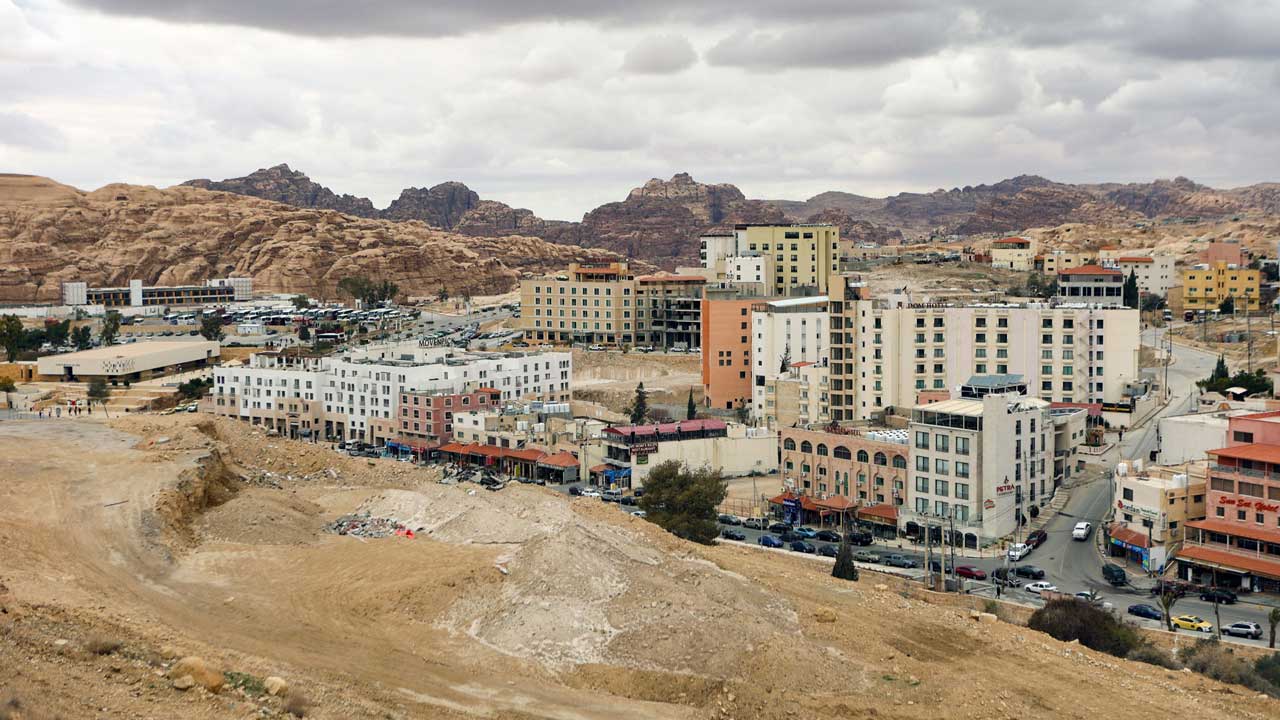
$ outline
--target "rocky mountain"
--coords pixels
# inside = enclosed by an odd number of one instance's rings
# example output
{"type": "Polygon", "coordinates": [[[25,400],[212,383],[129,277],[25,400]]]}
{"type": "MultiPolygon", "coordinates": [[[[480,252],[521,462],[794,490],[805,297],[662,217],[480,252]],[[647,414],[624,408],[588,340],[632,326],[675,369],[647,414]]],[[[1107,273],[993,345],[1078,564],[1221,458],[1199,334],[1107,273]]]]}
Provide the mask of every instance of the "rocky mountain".
{"type": "Polygon", "coordinates": [[[429,188],[408,188],[403,190],[398,198],[378,215],[384,219],[401,221],[406,220],[420,220],[433,227],[452,230],[456,228],[462,218],[480,202],[479,195],[460,182],[445,182],[429,188]]]}
{"type": "Polygon", "coordinates": [[[558,270],[571,261],[615,261],[619,256],[606,251],[551,243],[538,238],[515,235],[500,238],[467,236],[438,230],[416,221],[400,222],[358,217],[329,209],[304,208],[185,185],[164,189],[115,183],[88,193],[35,176],[0,175],[0,301],[56,301],[63,281],[82,280],[94,285],[123,285],[135,277],[151,284],[199,283],[211,277],[250,276],[259,290],[306,293],[320,298],[338,298],[337,281],[356,275],[392,280],[407,295],[430,295],[442,290],[482,294],[510,291],[521,276],[558,270]]]}
{"type": "Polygon", "coordinates": [[[214,181],[206,179],[191,180],[183,184],[205,189],[245,195],[304,208],[326,209],[366,218],[378,217],[379,212],[369,199],[345,194],[339,196],[328,188],[314,182],[305,174],[293,170],[285,163],[264,169],[260,169],[244,177],[214,181]]]}

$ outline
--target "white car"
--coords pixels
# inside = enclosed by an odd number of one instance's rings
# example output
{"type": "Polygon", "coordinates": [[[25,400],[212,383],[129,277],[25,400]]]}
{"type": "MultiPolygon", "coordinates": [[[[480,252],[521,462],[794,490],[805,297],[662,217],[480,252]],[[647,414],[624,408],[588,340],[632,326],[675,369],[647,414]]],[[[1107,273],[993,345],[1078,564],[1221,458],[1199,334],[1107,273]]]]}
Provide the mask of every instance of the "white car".
{"type": "Polygon", "coordinates": [[[593,344],[588,347],[588,352],[602,352],[606,350],[603,345],[593,344]]]}
{"type": "Polygon", "coordinates": [[[601,498],[602,494],[598,491],[590,489],[584,489],[581,494],[582,497],[601,498]]]}
{"type": "Polygon", "coordinates": [[[1024,543],[1017,543],[1010,547],[1007,553],[1009,560],[1016,561],[1020,560],[1029,554],[1032,550],[1031,546],[1024,543]]]}
{"type": "Polygon", "coordinates": [[[1073,540],[1087,540],[1090,534],[1092,527],[1090,523],[1082,521],[1075,524],[1072,533],[1073,540]]]}
{"type": "Polygon", "coordinates": [[[641,518],[646,518],[646,512],[642,510],[637,510],[630,513],[633,517],[641,518]]]}
{"type": "Polygon", "coordinates": [[[1025,585],[1023,589],[1028,592],[1038,595],[1044,592],[1055,592],[1059,589],[1054,585],[1046,581],[1037,581],[1025,585]]]}

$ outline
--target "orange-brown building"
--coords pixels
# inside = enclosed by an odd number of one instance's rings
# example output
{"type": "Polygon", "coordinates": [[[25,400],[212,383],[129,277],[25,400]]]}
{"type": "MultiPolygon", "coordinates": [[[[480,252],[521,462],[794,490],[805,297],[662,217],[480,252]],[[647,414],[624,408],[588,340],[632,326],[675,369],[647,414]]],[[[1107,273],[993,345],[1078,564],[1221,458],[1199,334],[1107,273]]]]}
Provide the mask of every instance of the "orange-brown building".
{"type": "Polygon", "coordinates": [[[740,402],[749,407],[752,398],[751,377],[751,308],[763,298],[760,294],[747,291],[707,287],[702,301],[701,318],[702,378],[706,405],[713,408],[732,409],[740,402]]]}

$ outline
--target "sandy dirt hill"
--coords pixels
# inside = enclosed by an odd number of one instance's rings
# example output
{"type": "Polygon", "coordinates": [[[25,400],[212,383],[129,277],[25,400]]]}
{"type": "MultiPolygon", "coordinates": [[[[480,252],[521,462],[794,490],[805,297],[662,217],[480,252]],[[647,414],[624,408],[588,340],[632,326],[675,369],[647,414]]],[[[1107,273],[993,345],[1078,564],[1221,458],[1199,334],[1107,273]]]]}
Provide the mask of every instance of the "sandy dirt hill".
{"type": "Polygon", "coordinates": [[[0,301],[51,301],[59,299],[61,281],[80,280],[99,286],[120,286],[135,278],[154,284],[200,283],[211,277],[246,276],[254,278],[256,290],[298,292],[326,298],[338,298],[336,285],[344,277],[358,275],[395,281],[406,295],[433,295],[443,288],[453,293],[486,294],[511,290],[521,276],[560,269],[573,260],[617,260],[610,252],[550,243],[537,238],[514,235],[500,238],[471,237],[433,229],[420,222],[397,222],[357,217],[323,209],[303,209],[246,196],[186,186],[165,189],[118,184],[85,193],[37,176],[0,176],[0,301]]]}
{"type": "Polygon", "coordinates": [[[1275,718],[1275,702],[1200,677],[1110,658],[1012,625],[975,623],[965,610],[924,603],[914,593],[834,580],[822,562],[744,548],[693,546],[600,502],[518,485],[494,494],[472,485],[441,486],[434,471],[387,461],[355,460],[316,446],[269,437],[242,424],[203,417],[134,417],[112,421],[21,421],[0,423],[0,686],[37,716],[242,718],[280,716],[285,702],[257,691],[253,679],[276,674],[310,700],[309,718],[648,718],[918,718],[1141,717],[1177,711],[1208,720],[1275,718]],[[171,673],[175,657],[196,654],[247,689],[179,690],[171,673]],[[397,521],[416,537],[336,535],[322,529],[352,511],[397,521]]]}

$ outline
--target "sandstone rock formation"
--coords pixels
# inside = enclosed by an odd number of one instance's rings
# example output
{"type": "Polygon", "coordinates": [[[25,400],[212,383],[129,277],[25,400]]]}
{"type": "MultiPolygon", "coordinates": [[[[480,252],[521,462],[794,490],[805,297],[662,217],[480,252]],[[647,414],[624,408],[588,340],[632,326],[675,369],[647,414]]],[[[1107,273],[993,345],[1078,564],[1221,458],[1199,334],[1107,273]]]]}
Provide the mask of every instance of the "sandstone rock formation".
{"type": "Polygon", "coordinates": [[[205,189],[234,193],[306,208],[328,209],[352,215],[371,218],[378,217],[379,213],[367,198],[336,194],[328,188],[314,182],[302,172],[292,170],[286,163],[264,169],[260,169],[244,177],[215,181],[204,179],[191,180],[184,184],[205,189]]]}
{"type": "Polygon", "coordinates": [[[421,222],[395,222],[355,217],[329,210],[307,209],[184,185],[166,189],[118,184],[87,193],[33,176],[0,176],[0,301],[56,301],[60,296],[60,282],[78,280],[101,286],[125,285],[132,277],[154,284],[198,283],[212,277],[252,276],[258,289],[279,292],[298,292],[329,299],[338,299],[337,282],[346,276],[361,275],[396,282],[405,295],[431,295],[443,289],[477,294],[509,291],[522,275],[553,271],[575,260],[604,261],[618,258],[606,251],[553,244],[537,238],[521,236],[489,238],[463,236],[430,228],[421,222]]]}
{"type": "Polygon", "coordinates": [[[475,207],[480,200],[479,195],[460,182],[445,182],[429,188],[405,188],[399,197],[380,213],[380,217],[391,220],[420,220],[433,227],[445,229],[454,229],[467,211],[475,207]]]}

